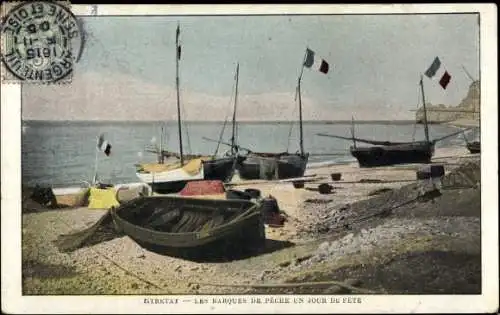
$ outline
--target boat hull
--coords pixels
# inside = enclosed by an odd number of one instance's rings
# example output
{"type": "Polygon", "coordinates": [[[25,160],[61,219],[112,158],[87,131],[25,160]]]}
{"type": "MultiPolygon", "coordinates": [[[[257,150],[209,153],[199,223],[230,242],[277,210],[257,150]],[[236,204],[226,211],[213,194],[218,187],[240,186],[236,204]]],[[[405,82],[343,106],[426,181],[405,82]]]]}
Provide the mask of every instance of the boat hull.
{"type": "Polygon", "coordinates": [[[425,163],[430,163],[434,149],[434,145],[424,143],[422,144],[410,144],[387,146],[365,147],[351,147],[350,149],[352,156],[356,158],[360,167],[368,167],[387,166],[400,164],[425,163]]]}
{"type": "Polygon", "coordinates": [[[476,141],[469,143],[467,143],[467,148],[471,154],[476,154],[481,152],[480,146],[480,142],[476,141]]]}
{"type": "Polygon", "coordinates": [[[239,163],[237,168],[239,173],[240,178],[247,180],[258,179],[270,180],[277,179],[283,179],[301,177],[304,175],[308,159],[308,155],[294,154],[281,154],[277,155],[267,154],[249,154],[243,162],[239,163]]]}
{"type": "Polygon", "coordinates": [[[241,200],[218,200],[161,196],[139,198],[110,211],[111,212],[116,229],[130,237],[140,245],[157,252],[174,256],[195,255],[213,255],[216,250],[228,250],[227,246],[245,248],[262,243],[265,239],[264,225],[260,205],[249,201],[241,200]]]}
{"type": "MultiPolygon", "coordinates": [[[[227,181],[231,179],[233,173],[234,161],[234,157],[227,157],[225,158],[221,158],[203,161],[202,166],[199,172],[195,174],[190,174],[181,168],[162,172],[152,173],[145,173],[137,172],[136,174],[141,181],[149,185],[153,192],[160,194],[177,193],[182,190],[188,181],[207,180],[216,180],[227,181]]],[[[239,162],[243,160],[243,157],[238,157],[239,162]]]]}
{"type": "Polygon", "coordinates": [[[229,181],[232,177],[238,163],[242,163],[245,159],[242,155],[237,157],[226,157],[205,161],[203,162],[204,174],[204,180],[216,180],[229,181]]]}

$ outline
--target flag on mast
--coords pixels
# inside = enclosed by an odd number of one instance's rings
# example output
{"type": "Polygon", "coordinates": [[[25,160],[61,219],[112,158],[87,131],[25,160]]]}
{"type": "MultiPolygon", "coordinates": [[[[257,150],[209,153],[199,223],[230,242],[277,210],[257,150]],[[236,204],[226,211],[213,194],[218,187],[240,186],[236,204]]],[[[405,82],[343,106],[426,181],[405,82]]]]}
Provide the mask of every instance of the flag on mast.
{"type": "Polygon", "coordinates": [[[439,83],[443,89],[446,89],[451,80],[451,76],[446,70],[439,58],[440,57],[436,57],[425,73],[426,76],[431,79],[435,77],[439,78],[439,83]]]}
{"type": "Polygon", "coordinates": [[[313,68],[325,74],[327,74],[329,70],[329,66],[328,62],[323,59],[316,56],[315,52],[308,48],[306,50],[306,55],[304,63],[304,66],[308,68],[313,68]]]}
{"type": "Polygon", "coordinates": [[[105,152],[103,153],[107,156],[109,156],[111,152],[111,145],[108,141],[104,139],[104,135],[102,134],[98,137],[97,148],[99,151],[105,152]]]}

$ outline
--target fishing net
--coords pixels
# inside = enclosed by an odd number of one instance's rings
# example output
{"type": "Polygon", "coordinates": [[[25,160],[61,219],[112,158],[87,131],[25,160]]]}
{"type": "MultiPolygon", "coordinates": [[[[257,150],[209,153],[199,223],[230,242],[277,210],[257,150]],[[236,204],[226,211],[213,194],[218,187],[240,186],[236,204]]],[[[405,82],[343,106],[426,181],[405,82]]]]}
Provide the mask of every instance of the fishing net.
{"type": "Polygon", "coordinates": [[[278,164],[277,160],[269,158],[260,158],[259,161],[259,175],[261,179],[271,180],[272,179],[277,178],[277,174],[278,164]]]}
{"type": "Polygon", "coordinates": [[[111,213],[109,209],[96,223],[86,229],[69,234],[61,235],[54,241],[54,245],[62,252],[70,252],[80,248],[94,245],[103,242],[108,241],[120,236],[122,235],[116,231],[113,225],[111,213]]]}

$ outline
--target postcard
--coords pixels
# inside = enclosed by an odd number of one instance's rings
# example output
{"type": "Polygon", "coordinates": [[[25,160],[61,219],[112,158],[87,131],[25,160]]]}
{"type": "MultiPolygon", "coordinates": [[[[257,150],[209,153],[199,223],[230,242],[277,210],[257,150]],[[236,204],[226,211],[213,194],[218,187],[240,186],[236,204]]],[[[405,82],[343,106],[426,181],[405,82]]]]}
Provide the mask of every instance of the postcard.
{"type": "Polygon", "coordinates": [[[453,313],[498,311],[497,15],[494,4],[303,5],[78,5],[65,1],[7,1],[2,3],[1,79],[2,229],[2,310],[7,313],[355,313],[453,313]]]}

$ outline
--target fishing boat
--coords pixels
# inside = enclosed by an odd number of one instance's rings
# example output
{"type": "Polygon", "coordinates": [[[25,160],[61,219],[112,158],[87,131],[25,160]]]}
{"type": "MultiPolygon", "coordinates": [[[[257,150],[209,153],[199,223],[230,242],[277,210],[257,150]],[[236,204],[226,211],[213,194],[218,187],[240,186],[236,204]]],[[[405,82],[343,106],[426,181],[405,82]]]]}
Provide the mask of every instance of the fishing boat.
{"type": "Polygon", "coordinates": [[[301,73],[299,77],[297,90],[299,103],[300,144],[300,152],[295,153],[283,152],[278,153],[260,152],[256,152],[251,149],[242,146],[237,143],[236,121],[238,81],[239,64],[236,71],[236,83],[235,102],[233,111],[232,128],[232,135],[230,143],[225,142],[220,139],[216,140],[204,137],[205,140],[218,142],[231,148],[227,153],[228,157],[233,157],[240,178],[245,180],[262,179],[266,180],[277,179],[284,179],[302,177],[304,174],[309,154],[304,152],[303,143],[302,114],[302,110],[300,88],[300,84],[303,72],[303,65],[301,73]]]}
{"type": "Polygon", "coordinates": [[[136,199],[112,209],[111,214],[116,230],[130,237],[139,244],[147,248],[159,249],[166,253],[179,253],[179,251],[187,251],[206,255],[224,244],[236,247],[243,248],[260,243],[265,240],[264,226],[259,204],[245,200],[221,200],[177,197],[173,196],[151,196],[136,199]]]}
{"type": "MultiPolygon", "coordinates": [[[[296,89],[296,99],[298,99],[299,115],[299,144],[300,150],[294,154],[287,151],[275,153],[271,152],[258,152],[247,149],[248,153],[245,160],[238,164],[237,168],[240,178],[247,180],[261,179],[268,180],[285,179],[301,177],[304,175],[310,154],[304,150],[303,131],[303,120],[301,92],[301,83],[303,75],[304,67],[310,68],[315,64],[314,52],[307,47],[301,68],[296,89]]],[[[319,71],[325,74],[328,72],[328,63],[324,60],[320,59],[320,64],[319,71]]]]}
{"type": "Polygon", "coordinates": [[[285,152],[279,153],[257,152],[250,152],[244,161],[238,165],[238,170],[240,178],[247,180],[260,179],[270,180],[275,179],[283,179],[300,177],[304,175],[309,155],[306,153],[301,152],[293,153],[285,152]]]}
{"type": "Polygon", "coordinates": [[[437,142],[456,135],[463,132],[464,129],[430,141],[429,132],[423,80],[423,75],[420,76],[420,86],[423,104],[423,117],[425,140],[423,141],[401,142],[381,141],[366,139],[356,138],[354,134],[354,118],[351,130],[351,138],[321,133],[316,134],[319,136],[330,137],[353,141],[353,145],[350,148],[351,155],[356,158],[360,167],[369,167],[388,166],[400,164],[409,164],[413,163],[420,164],[425,164],[430,163],[435,150],[435,145],[437,142]],[[372,145],[361,147],[357,146],[356,142],[366,143],[372,145]]]}
{"type": "Polygon", "coordinates": [[[481,151],[480,145],[480,141],[474,141],[466,144],[466,146],[470,153],[475,154],[480,153],[481,151]]]}
{"type": "Polygon", "coordinates": [[[180,191],[188,181],[199,180],[220,180],[225,181],[229,180],[233,172],[234,159],[231,157],[215,159],[213,157],[201,155],[188,155],[184,154],[183,150],[182,131],[179,88],[179,63],[181,56],[181,47],[179,43],[180,27],[181,26],[177,25],[176,36],[176,78],[178,135],[180,152],[179,153],[167,151],[162,149],[158,152],[158,163],[144,163],[136,164],[136,176],[143,182],[151,186],[153,192],[160,193],[175,193],[180,191]],[[169,163],[165,163],[165,158],[173,158],[175,162],[169,163]]]}

